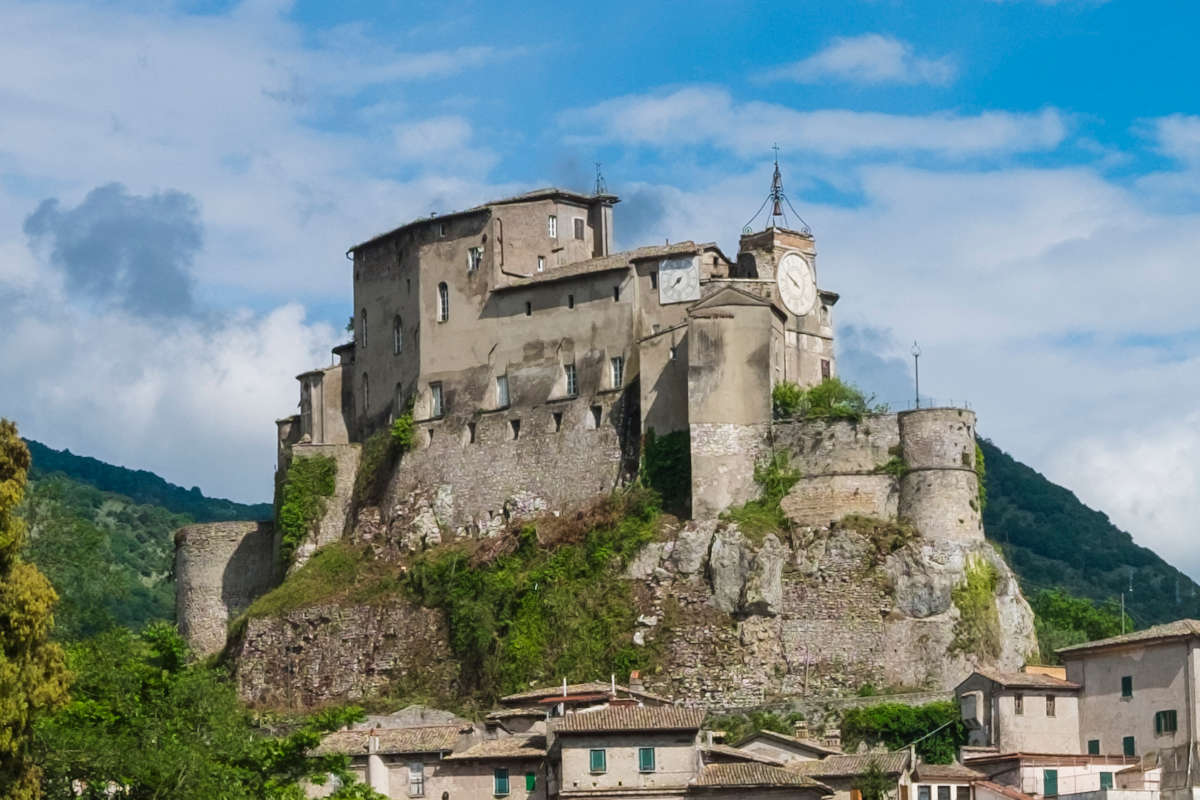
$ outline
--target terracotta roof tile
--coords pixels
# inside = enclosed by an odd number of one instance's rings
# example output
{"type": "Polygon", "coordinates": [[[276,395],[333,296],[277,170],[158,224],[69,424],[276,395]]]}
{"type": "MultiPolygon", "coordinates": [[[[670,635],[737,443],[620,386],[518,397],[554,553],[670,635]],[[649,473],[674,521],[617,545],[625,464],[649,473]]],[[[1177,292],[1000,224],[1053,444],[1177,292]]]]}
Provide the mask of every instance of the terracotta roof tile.
{"type": "Polygon", "coordinates": [[[967,782],[980,780],[987,777],[981,773],[957,763],[949,764],[937,764],[919,763],[916,769],[916,775],[919,780],[932,782],[945,781],[956,781],[967,782]]]}
{"type": "Polygon", "coordinates": [[[608,255],[575,262],[541,272],[495,287],[495,291],[502,291],[555,281],[568,278],[626,268],[633,262],[639,260],[700,252],[707,247],[715,247],[714,243],[697,244],[689,239],[675,244],[650,246],[612,253],[608,255]]]}
{"type": "Polygon", "coordinates": [[[1200,636],[1200,621],[1193,619],[1182,619],[1154,626],[1143,630],[1062,648],[1055,652],[1061,653],[1074,653],[1103,648],[1146,642],[1161,639],[1173,639],[1200,636]]]}
{"type": "Polygon", "coordinates": [[[655,730],[699,730],[706,715],[705,709],[676,707],[616,706],[593,711],[575,713],[553,720],[555,732],[560,735],[576,733],[624,732],[655,730]]]}
{"type": "Polygon", "coordinates": [[[706,765],[688,789],[713,789],[727,787],[799,787],[816,789],[823,794],[833,794],[830,788],[808,776],[780,767],[754,763],[727,763],[706,765]]]}
{"type": "Polygon", "coordinates": [[[876,761],[883,772],[890,775],[902,773],[908,767],[908,752],[871,753],[850,755],[832,755],[820,760],[794,762],[787,768],[800,773],[818,778],[827,777],[849,777],[862,774],[867,770],[872,761],[876,761]]]}
{"type": "Polygon", "coordinates": [[[487,714],[487,719],[500,719],[524,717],[530,717],[545,718],[547,713],[547,708],[535,706],[533,707],[528,707],[506,708],[494,710],[487,714]]]}
{"type": "Polygon", "coordinates": [[[1037,673],[1015,672],[1007,672],[985,669],[976,669],[976,673],[1006,687],[1013,688],[1055,689],[1076,690],[1080,688],[1079,684],[1047,675],[1037,673]]]}
{"type": "Polygon", "coordinates": [[[739,746],[760,736],[788,745],[808,750],[812,752],[824,755],[841,755],[842,751],[838,749],[829,747],[810,739],[803,739],[774,731],[766,730],[761,730],[743,740],[739,746]]]}
{"type": "Polygon", "coordinates": [[[531,759],[544,758],[547,753],[547,741],[545,736],[536,735],[532,736],[512,736],[502,737],[492,740],[485,740],[468,748],[445,757],[446,761],[483,760],[531,759]]]}
{"type": "Polygon", "coordinates": [[[723,759],[730,759],[742,762],[754,762],[777,766],[783,766],[782,762],[763,755],[722,744],[714,744],[703,747],[706,759],[710,759],[712,763],[723,763],[723,759]]]}
{"type": "Polygon", "coordinates": [[[433,753],[452,750],[458,740],[462,725],[443,725],[371,730],[363,729],[337,731],[326,736],[314,751],[314,755],[340,754],[347,755],[366,755],[369,751],[368,747],[369,737],[374,734],[379,740],[377,752],[387,754],[420,753],[433,753]]]}
{"type": "Polygon", "coordinates": [[[976,782],[976,788],[982,787],[1006,797],[1012,800],[1034,800],[1031,795],[1026,794],[1013,787],[1000,784],[990,781],[984,780],[976,782]]]}

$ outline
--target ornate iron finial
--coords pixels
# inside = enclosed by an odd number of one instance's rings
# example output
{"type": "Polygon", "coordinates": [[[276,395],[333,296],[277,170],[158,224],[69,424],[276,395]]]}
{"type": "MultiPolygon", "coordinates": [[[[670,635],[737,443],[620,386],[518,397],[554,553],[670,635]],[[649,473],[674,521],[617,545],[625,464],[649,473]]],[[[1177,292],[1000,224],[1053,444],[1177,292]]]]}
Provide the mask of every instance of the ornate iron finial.
{"type": "Polygon", "coordinates": [[[598,162],[594,162],[595,168],[595,181],[593,194],[596,195],[608,194],[607,186],[601,170],[602,164],[598,162]]]}
{"type": "Polygon", "coordinates": [[[769,203],[771,204],[771,211],[767,218],[766,228],[777,226],[781,220],[783,227],[789,227],[788,217],[784,209],[785,205],[797,219],[801,231],[806,234],[811,234],[811,229],[790,203],[784,191],[778,156],[780,148],[777,144],[773,144],[771,148],[774,152],[774,168],[771,187],[766,199],[755,214],[744,226],[744,230],[748,231],[752,229],[752,225],[769,203]]]}

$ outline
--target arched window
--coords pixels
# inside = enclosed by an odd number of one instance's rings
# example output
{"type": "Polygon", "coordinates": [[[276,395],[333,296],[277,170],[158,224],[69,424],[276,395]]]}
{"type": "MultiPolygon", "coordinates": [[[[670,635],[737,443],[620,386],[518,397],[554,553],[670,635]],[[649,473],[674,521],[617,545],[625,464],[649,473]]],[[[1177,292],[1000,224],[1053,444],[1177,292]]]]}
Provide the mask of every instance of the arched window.
{"type": "Polygon", "coordinates": [[[362,377],[363,412],[365,416],[369,415],[370,406],[369,397],[369,381],[368,376],[365,372],[362,377]]]}
{"type": "Polygon", "coordinates": [[[365,349],[367,346],[368,335],[367,322],[367,312],[365,308],[362,308],[360,312],[360,329],[361,346],[365,349]]]}
{"type": "Polygon", "coordinates": [[[443,282],[438,285],[438,321],[444,322],[448,320],[449,316],[449,301],[448,288],[447,283],[443,282]]]}
{"type": "Polygon", "coordinates": [[[395,315],[393,323],[393,344],[394,354],[400,354],[402,351],[403,343],[402,320],[400,315],[395,315]]]}

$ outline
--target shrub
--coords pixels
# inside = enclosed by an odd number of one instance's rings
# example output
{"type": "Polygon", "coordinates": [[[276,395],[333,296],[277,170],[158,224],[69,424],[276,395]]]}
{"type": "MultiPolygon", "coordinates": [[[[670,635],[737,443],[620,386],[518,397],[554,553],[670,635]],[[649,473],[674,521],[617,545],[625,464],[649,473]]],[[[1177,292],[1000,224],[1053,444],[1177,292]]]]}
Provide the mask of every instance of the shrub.
{"type": "Polygon", "coordinates": [[[907,463],[901,456],[893,455],[888,461],[876,467],[875,472],[888,474],[898,479],[902,478],[909,470],[907,463]]]}
{"type": "Polygon", "coordinates": [[[784,381],[775,385],[772,390],[772,398],[773,414],[776,419],[793,417],[799,412],[805,395],[804,391],[795,382],[784,381]]]}
{"type": "Polygon", "coordinates": [[[411,409],[397,418],[393,422],[390,429],[390,440],[393,447],[400,453],[408,452],[412,447],[415,441],[415,428],[411,409]]]}
{"type": "Polygon", "coordinates": [[[998,610],[995,601],[995,594],[999,584],[999,573],[991,563],[981,558],[973,558],[967,563],[963,582],[952,590],[950,598],[961,614],[955,625],[951,649],[977,655],[983,658],[995,658],[1001,653],[1001,634],[998,610]]]}
{"type": "Polygon", "coordinates": [[[977,478],[978,490],[978,511],[982,514],[987,505],[986,465],[983,450],[977,442],[975,445],[975,460],[974,467],[977,478]]]}
{"type": "Polygon", "coordinates": [[[856,531],[869,539],[874,546],[877,558],[882,558],[900,549],[918,536],[916,529],[911,523],[905,520],[885,520],[860,514],[849,514],[838,520],[838,527],[856,531]]]}
{"type": "Polygon", "coordinates": [[[642,482],[659,493],[664,509],[679,516],[689,516],[691,505],[691,478],[690,439],[688,430],[677,431],[658,437],[652,428],[646,434],[643,441],[642,482]]]}
{"type": "Polygon", "coordinates": [[[751,711],[742,713],[734,713],[709,716],[705,723],[706,729],[724,731],[726,743],[739,744],[749,737],[763,730],[792,735],[795,723],[804,719],[803,715],[797,712],[782,713],[767,711],[751,711]]]}
{"type": "Polygon", "coordinates": [[[324,455],[302,458],[293,458],[281,489],[278,522],[281,533],[280,557],[285,564],[290,564],[298,547],[325,511],[327,499],[334,494],[336,475],[336,460],[324,455]]]}
{"type": "Polygon", "coordinates": [[[750,501],[741,506],[728,509],[722,517],[738,524],[739,528],[748,539],[759,542],[769,533],[787,530],[791,524],[781,509],[781,501],[801,477],[801,471],[791,468],[787,452],[777,452],[767,461],[756,466],[754,476],[761,492],[759,498],[750,501]]]}
{"type": "Polygon", "coordinates": [[[882,746],[889,750],[898,750],[915,741],[919,757],[930,763],[953,763],[958,747],[966,742],[966,730],[960,718],[957,704],[953,701],[940,701],[917,706],[895,703],[887,703],[848,709],[843,716],[840,726],[845,752],[855,752],[863,742],[869,747],[882,746]]]}
{"type": "Polygon", "coordinates": [[[778,384],[772,392],[773,406],[776,417],[795,417],[805,419],[827,418],[858,421],[865,415],[887,413],[887,405],[875,403],[875,396],[866,396],[856,387],[837,378],[828,378],[806,390],[802,390],[794,384],[784,383],[778,384]]]}

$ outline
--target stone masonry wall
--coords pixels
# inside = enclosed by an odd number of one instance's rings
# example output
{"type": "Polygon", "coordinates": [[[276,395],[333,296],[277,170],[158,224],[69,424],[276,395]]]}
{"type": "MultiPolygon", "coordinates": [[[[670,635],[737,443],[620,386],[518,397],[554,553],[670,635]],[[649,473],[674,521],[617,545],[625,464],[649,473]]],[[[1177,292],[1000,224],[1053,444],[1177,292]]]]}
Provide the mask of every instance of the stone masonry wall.
{"type": "Polygon", "coordinates": [[[278,583],[278,543],[271,522],[220,522],[184,526],[175,535],[175,566],[177,618],[180,631],[196,654],[203,656],[220,651],[225,646],[228,623],[255,599],[278,583]]]}
{"type": "Polygon", "coordinates": [[[770,424],[691,423],[690,438],[692,473],[692,513],[696,519],[711,518],[730,506],[739,505],[757,496],[758,490],[754,480],[755,464],[770,455],[770,424]]]}
{"type": "Polygon", "coordinates": [[[352,512],[352,497],[356,474],[361,452],[361,444],[295,444],[291,449],[291,458],[328,457],[335,459],[336,469],[334,495],[327,500],[325,512],[312,533],[298,546],[289,572],[293,572],[305,563],[317,549],[341,539],[346,530],[348,520],[352,512]]]}

